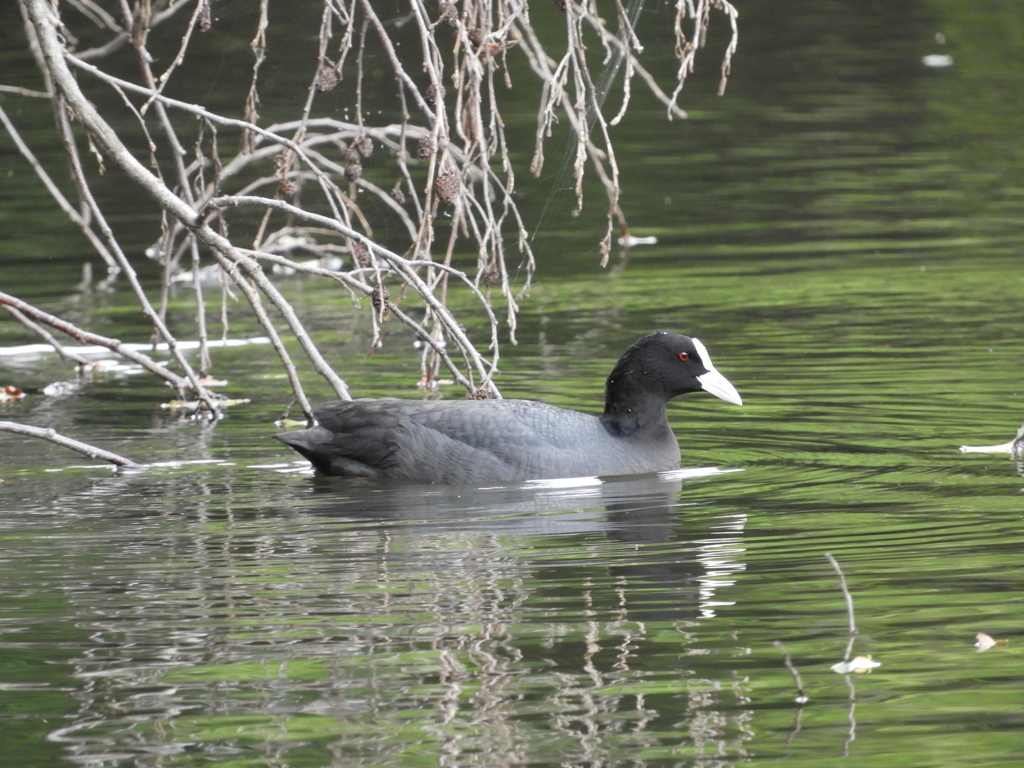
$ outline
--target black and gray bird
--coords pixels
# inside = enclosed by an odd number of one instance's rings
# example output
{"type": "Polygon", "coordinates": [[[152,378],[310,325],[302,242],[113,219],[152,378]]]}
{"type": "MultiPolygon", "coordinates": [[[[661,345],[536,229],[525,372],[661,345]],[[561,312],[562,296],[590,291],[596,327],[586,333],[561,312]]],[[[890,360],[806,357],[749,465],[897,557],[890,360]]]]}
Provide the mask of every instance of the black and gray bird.
{"type": "Polygon", "coordinates": [[[704,345],[698,339],[663,331],[641,338],[624,353],[607,378],[604,413],[596,416],[523,399],[449,400],[360,399],[327,402],[314,410],[315,425],[308,429],[273,435],[309,460],[318,471],[330,475],[392,479],[416,483],[469,484],[512,482],[533,479],[649,473],[679,468],[681,450],[667,418],[666,404],[677,395],[703,390],[731,404],[743,404],[734,386],[716,370],[704,345]]]}

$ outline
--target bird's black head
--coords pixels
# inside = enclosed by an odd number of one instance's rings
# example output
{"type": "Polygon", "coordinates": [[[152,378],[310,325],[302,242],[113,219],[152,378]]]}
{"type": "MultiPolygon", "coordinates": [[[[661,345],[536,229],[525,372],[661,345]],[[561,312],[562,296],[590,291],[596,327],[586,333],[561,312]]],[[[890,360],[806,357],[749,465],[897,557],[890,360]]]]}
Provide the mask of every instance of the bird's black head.
{"type": "Polygon", "coordinates": [[[742,400],[733,385],[716,370],[706,348],[698,339],[670,332],[657,332],[641,338],[624,353],[607,379],[605,417],[624,422],[635,422],[639,425],[654,420],[664,421],[665,406],[668,400],[679,395],[703,390],[733,404],[742,405],[742,400]]]}

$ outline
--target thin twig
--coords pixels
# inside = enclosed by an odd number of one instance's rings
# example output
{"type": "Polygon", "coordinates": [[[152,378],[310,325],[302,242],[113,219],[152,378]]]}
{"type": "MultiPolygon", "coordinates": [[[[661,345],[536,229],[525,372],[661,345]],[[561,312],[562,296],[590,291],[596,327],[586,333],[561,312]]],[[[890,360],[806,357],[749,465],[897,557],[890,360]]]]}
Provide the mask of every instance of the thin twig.
{"type": "Polygon", "coordinates": [[[844,658],[844,662],[848,662],[852,651],[854,639],[858,633],[855,622],[853,600],[844,575],[837,561],[831,553],[825,553],[825,556],[839,576],[840,586],[846,602],[848,614],[849,630],[850,638],[844,658]]]}
{"type": "MultiPolygon", "coordinates": [[[[235,262],[214,251],[214,253],[223,268],[232,278],[248,300],[259,322],[266,332],[284,367],[292,387],[296,402],[300,405],[307,420],[312,420],[312,408],[304,393],[295,367],[280,337],[266,313],[259,298],[259,294],[244,278],[239,275],[238,266],[235,262]]],[[[343,399],[351,399],[348,395],[347,388],[343,388],[338,394],[343,399]]]]}
{"type": "Polygon", "coordinates": [[[69,322],[50,314],[8,294],[0,292],[0,305],[14,308],[24,315],[52,327],[85,344],[93,344],[107,348],[124,358],[141,366],[151,373],[167,381],[181,394],[193,387],[190,381],[174,373],[145,355],[128,348],[119,340],[109,338],[81,329],[69,322]]]}
{"type": "MultiPolygon", "coordinates": [[[[166,343],[171,356],[184,372],[189,387],[207,407],[211,417],[218,412],[215,395],[199,383],[198,378],[178,348],[175,338],[148,299],[134,270],[93,195],[85,177],[72,132],[68,111],[73,103],[79,116],[90,115],[95,118],[96,136],[104,136],[108,150],[119,159],[119,163],[134,170],[140,169],[148,179],[156,179],[120,142],[116,135],[90,104],[78,103],[85,100],[69,71],[64,67],[51,70],[53,81],[60,91],[55,102],[58,129],[62,136],[73,179],[83,201],[97,221],[97,225],[121,272],[127,279],[142,309],[166,343]]],[[[60,47],[54,30],[44,26],[45,34],[38,34],[45,51],[60,47]]],[[[31,4],[37,0],[30,0],[26,5],[32,14],[31,4]]],[[[178,389],[183,396],[184,389],[178,389]]]]}
{"type": "Polygon", "coordinates": [[[14,306],[4,303],[4,309],[16,320],[28,329],[34,332],[50,344],[61,358],[75,363],[83,369],[89,365],[89,361],[80,355],[64,346],[50,333],[44,328],[29,318],[14,306]]]}
{"type": "Polygon", "coordinates": [[[114,259],[110,252],[93,230],[88,221],[74,208],[48,174],[29,147],[22,139],[18,131],[0,105],[0,121],[11,137],[18,149],[37,175],[64,213],[78,226],[97,252],[107,265],[109,271],[114,272],[119,271],[114,259]]]}
{"type": "Polygon", "coordinates": [[[792,662],[789,654],[785,647],[781,641],[776,640],[773,644],[783,653],[785,665],[793,677],[797,690],[798,695],[795,700],[798,704],[805,704],[809,700],[804,691],[800,674],[792,662]]]}
{"type": "Polygon", "coordinates": [[[47,92],[33,90],[17,86],[4,85],[0,84],[0,93],[9,93],[30,98],[48,99],[52,99],[52,94],[47,92]]]}
{"type": "MultiPolygon", "coordinates": [[[[283,201],[257,197],[224,196],[208,201],[207,211],[223,207],[234,207],[244,205],[258,205],[285,210],[294,215],[335,230],[362,244],[370,251],[382,257],[398,270],[406,282],[414,287],[430,308],[445,325],[445,329],[456,342],[463,353],[477,369],[482,379],[480,386],[486,389],[493,395],[497,395],[497,391],[491,379],[497,358],[489,364],[485,362],[465,335],[464,331],[444,304],[433,296],[432,292],[415,271],[419,265],[451,272],[470,285],[479,298],[484,298],[463,273],[435,262],[418,262],[410,261],[374,243],[358,232],[331,218],[314,214],[291,205],[283,201]]],[[[491,322],[492,334],[496,334],[497,321],[485,299],[483,303],[491,322]]],[[[335,279],[344,280],[345,275],[338,275],[335,279]]],[[[496,343],[493,350],[497,354],[496,343]]],[[[370,286],[368,293],[373,292],[370,286]]]]}
{"type": "MultiPolygon", "coordinates": [[[[614,222],[625,228],[618,166],[610,129],[630,107],[632,76],[637,75],[676,118],[685,114],[674,105],[697,50],[703,46],[712,8],[727,14],[734,32],[722,64],[723,84],[736,47],[736,12],[726,0],[676,0],[677,90],[668,96],[639,61],[643,48],[635,27],[643,0],[613,0],[618,25],[589,0],[565,3],[564,51],[554,59],[532,25],[528,0],[469,0],[439,4],[410,0],[407,13],[397,23],[370,0],[326,0],[320,16],[317,58],[304,73],[309,84],[298,119],[265,128],[258,125],[259,75],[283,49],[265,44],[273,26],[264,0],[251,46],[254,59],[242,120],[165,96],[170,81],[195,64],[188,54],[211,23],[209,2],[117,1],[109,10],[94,0],[21,0],[30,46],[53,101],[59,130],[83,209],[61,204],[115,269],[122,271],[142,309],[168,344],[190,387],[210,405],[212,399],[178,349],[163,316],[183,257],[191,253],[196,328],[201,345],[207,337],[199,257],[211,253],[245,297],[273,342],[299,402],[305,402],[297,372],[266,310],[276,308],[316,369],[343,398],[348,387],[324,360],[291,305],[262,271],[259,260],[300,248],[321,255],[349,254],[351,272],[330,275],[355,297],[382,288],[385,275],[399,285],[393,301],[379,301],[370,319],[375,345],[392,317],[414,329],[429,344],[421,362],[428,376],[447,365],[460,383],[500,397],[493,380],[499,356],[499,329],[515,344],[520,297],[527,295],[535,266],[528,228],[517,205],[512,155],[501,110],[505,92],[514,85],[510,57],[523,54],[541,84],[534,171],[543,163],[543,144],[562,115],[576,138],[565,170],[573,169],[578,209],[583,204],[584,172],[595,173],[607,196],[607,227],[601,242],[602,264],[608,261],[614,222]],[[152,306],[93,192],[71,118],[81,123],[100,174],[115,166],[158,206],[163,231],[154,254],[163,260],[164,278],[159,309],[152,306]],[[139,145],[114,128],[83,91],[84,72],[115,92],[138,125],[139,145]],[[490,321],[487,359],[477,350],[451,309],[455,289],[470,291],[490,321]],[[370,57],[387,62],[395,91],[393,115],[384,119],[364,110],[370,57]],[[314,107],[333,108],[322,94],[344,79],[355,112],[348,122],[316,116],[314,107]],[[134,48],[140,75],[133,83],[97,65],[102,57],[127,44],[134,48]],[[159,22],[192,7],[176,44],[167,35],[158,42],[173,58],[154,56],[148,45],[159,22]],[[75,27],[84,18],[109,38],[83,53],[75,27]],[[621,108],[610,122],[601,112],[606,97],[615,82],[622,82],[621,108]],[[264,209],[257,222],[228,209],[258,200],[264,209]],[[374,230],[404,236],[407,242],[385,248],[375,241],[374,230]],[[453,268],[467,252],[476,255],[475,273],[453,268]],[[376,147],[393,170],[390,180],[377,161],[364,163],[376,147]],[[422,316],[397,306],[416,295],[423,303],[422,316]],[[604,55],[601,63],[587,47],[595,34],[604,55]],[[401,47],[395,30],[408,23],[420,45],[403,33],[401,47]],[[239,153],[221,160],[218,146],[241,146],[239,153]],[[684,20],[693,22],[693,41],[681,34],[684,20]],[[495,305],[505,300],[504,322],[499,326],[495,305]],[[463,358],[455,362],[443,351],[454,346],[463,358]],[[62,21],[60,11],[70,6],[77,11],[62,21]],[[171,122],[180,113],[200,118],[171,122]]],[[[199,369],[209,369],[209,356],[201,348],[199,369]]]]}
{"type": "Polygon", "coordinates": [[[59,434],[51,428],[41,428],[8,421],[0,421],[0,432],[5,432],[24,435],[42,439],[78,452],[91,458],[103,460],[121,467],[134,468],[142,466],[132,460],[102,449],[59,434]]]}

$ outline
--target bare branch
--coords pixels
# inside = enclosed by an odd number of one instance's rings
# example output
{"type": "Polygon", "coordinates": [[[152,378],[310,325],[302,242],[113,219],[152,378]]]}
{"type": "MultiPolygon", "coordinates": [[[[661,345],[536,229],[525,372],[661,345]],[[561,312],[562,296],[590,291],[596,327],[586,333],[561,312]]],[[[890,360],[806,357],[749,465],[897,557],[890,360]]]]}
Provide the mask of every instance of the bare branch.
{"type": "Polygon", "coordinates": [[[19,309],[12,305],[4,303],[1,297],[0,302],[11,316],[25,327],[34,332],[50,344],[61,358],[75,363],[81,368],[88,366],[90,361],[64,346],[51,334],[44,328],[29,318],[19,309]]]}
{"type": "Polygon", "coordinates": [[[542,40],[532,25],[528,0],[463,0],[459,3],[411,0],[401,18],[388,18],[373,0],[325,0],[318,18],[316,60],[310,62],[302,108],[273,126],[260,126],[261,72],[287,49],[266,44],[272,29],[268,0],[261,0],[249,48],[234,64],[252,69],[234,96],[243,119],[167,96],[173,79],[192,75],[194,41],[214,23],[209,0],[98,3],[94,0],[21,0],[20,9],[48,93],[0,90],[52,98],[58,128],[82,210],[63,197],[1,109],[0,121],[59,205],[130,289],[183,373],[176,386],[193,391],[213,410],[215,403],[179,350],[166,318],[174,290],[191,283],[200,373],[210,371],[203,276],[212,268],[221,275],[223,333],[227,334],[226,298],[241,293],[271,341],[297,400],[308,417],[311,409],[285,339],[274,325],[279,316],[314,368],[342,398],[350,397],[345,381],[326,363],[285,294],[261,268],[268,262],[337,283],[343,298],[370,297],[374,349],[397,319],[423,339],[422,373],[432,381],[444,366],[468,392],[501,396],[494,382],[502,341],[515,343],[520,302],[528,293],[536,263],[527,222],[518,208],[514,160],[502,110],[514,77],[508,61],[522,54],[540,85],[533,171],[539,173],[554,125],[564,120],[574,136],[563,174],[573,173],[577,213],[583,206],[585,173],[596,175],[607,196],[607,225],[601,241],[602,266],[607,263],[615,225],[627,229],[612,129],[626,114],[640,82],[667,108],[669,119],[686,117],[676,102],[715,9],[729,18],[733,34],[722,63],[723,88],[736,48],[736,11],[727,0],[677,0],[675,25],[678,68],[675,91],[669,96],[640,61],[644,51],[634,22],[639,3],[577,1],[555,4],[566,13],[563,40],[542,40]],[[159,301],[151,302],[93,190],[88,157],[79,156],[83,130],[99,174],[114,168],[149,199],[160,224],[147,254],[163,264],[159,301]],[[479,352],[452,309],[457,295],[469,299],[486,319],[486,355],[479,352]],[[135,124],[117,128],[85,90],[110,88],[135,124]],[[103,60],[110,52],[131,45],[139,75],[117,77],[103,60]],[[371,56],[385,63],[393,89],[393,108],[381,112],[380,83],[369,78],[371,56]],[[327,93],[344,83],[346,120],[326,116],[327,93]],[[106,37],[96,48],[74,53],[84,35],[79,27],[91,25],[106,37]],[[606,96],[621,81],[622,100],[611,120],[603,112],[606,96]],[[180,21],[156,44],[160,25],[177,14],[180,21]],[[294,250],[325,259],[316,267],[300,263],[294,250]],[[62,21],[58,13],[69,5],[78,11],[62,21]],[[345,257],[344,272],[325,261],[345,257]],[[388,232],[388,248],[378,242],[375,232],[388,232]],[[161,60],[149,50],[173,52],[161,60]]]}
{"type": "Polygon", "coordinates": [[[29,436],[43,439],[78,452],[91,458],[100,459],[120,467],[137,468],[142,466],[132,460],[102,449],[56,433],[52,428],[42,428],[6,421],[0,421],[0,432],[4,432],[29,436]]]}
{"type": "MultiPolygon", "coordinates": [[[[0,305],[11,308],[34,320],[54,328],[82,343],[98,345],[109,349],[124,358],[141,366],[151,373],[167,381],[182,397],[187,390],[193,389],[193,382],[172,372],[145,355],[126,346],[119,340],[109,338],[80,328],[66,321],[5,293],[0,292],[0,305]]],[[[212,394],[208,392],[207,397],[214,398],[212,394]]]]}

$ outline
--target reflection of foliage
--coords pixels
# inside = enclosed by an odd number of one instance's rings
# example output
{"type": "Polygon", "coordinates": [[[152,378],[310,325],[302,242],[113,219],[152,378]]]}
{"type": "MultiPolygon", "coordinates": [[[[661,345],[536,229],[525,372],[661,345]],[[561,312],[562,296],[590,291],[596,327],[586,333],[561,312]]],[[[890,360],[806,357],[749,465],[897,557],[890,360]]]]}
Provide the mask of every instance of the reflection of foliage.
{"type": "MultiPolygon", "coordinates": [[[[174,96],[204,76],[194,52],[205,34],[218,26],[209,0],[175,3],[159,0],[122,4],[120,18],[91,3],[70,2],[57,13],[45,0],[26,0],[21,6],[54,107],[82,210],[76,209],[49,180],[25,143],[19,144],[70,219],[79,226],[112,274],[125,277],[158,334],[168,340],[187,387],[215,405],[200,379],[213,365],[204,345],[196,372],[177,351],[164,319],[172,280],[189,282],[197,300],[195,337],[206,342],[204,290],[245,297],[280,357],[301,408],[311,412],[295,367],[265,304],[275,308],[316,369],[344,399],[349,391],[315,347],[296,312],[263,269],[300,271],[339,283],[355,302],[369,296],[377,346],[390,319],[406,323],[422,337],[427,384],[444,365],[467,390],[498,395],[492,379],[498,360],[499,319],[492,307],[492,291],[504,301],[507,332],[514,341],[518,298],[528,289],[534,265],[527,228],[514,197],[515,178],[501,105],[512,83],[508,57],[522,55],[540,85],[532,171],[539,174],[552,124],[563,117],[574,130],[577,207],[582,203],[582,177],[588,165],[603,183],[609,203],[603,253],[610,250],[614,222],[626,226],[619,205],[619,172],[608,130],[628,109],[631,82],[639,76],[672,115],[683,116],[675,104],[715,8],[727,14],[734,32],[722,65],[723,88],[736,42],[736,12],[726,0],[695,0],[678,4],[675,22],[678,69],[674,92],[663,91],[637,58],[642,49],[631,24],[643,1],[615,5],[616,24],[609,24],[592,1],[529,6],[525,0],[440,2],[436,10],[417,0],[392,16],[370,0],[327,0],[317,18],[301,10],[279,29],[318,41],[316,57],[305,74],[304,99],[290,116],[262,99],[264,79],[274,67],[294,69],[296,57],[287,45],[268,47],[268,36],[281,33],[263,0],[248,47],[221,50],[222,57],[242,56],[250,74],[222,99],[229,105],[211,109],[174,96]],[[158,306],[145,293],[104,207],[93,193],[93,172],[123,174],[163,217],[162,229],[149,253],[164,264],[164,284],[158,306]],[[480,303],[489,326],[489,359],[480,354],[448,307],[448,293],[460,286],[480,303]],[[601,114],[602,102],[621,64],[624,68],[622,107],[610,121],[601,114]],[[340,87],[351,102],[343,120],[334,115],[325,94],[340,87]],[[533,18],[565,33],[561,53],[535,27],[533,18]],[[466,273],[452,263],[458,248],[476,252],[476,269],[466,273]],[[516,251],[524,284],[513,290],[508,251],[516,251]],[[89,141],[84,155],[73,123],[80,123],[89,141]],[[260,125],[260,110],[281,116],[274,124],[260,125]],[[296,262],[295,253],[313,254],[316,262],[296,262]],[[411,313],[407,306],[415,295],[423,305],[411,313]],[[137,77],[124,77],[126,56],[137,77]],[[382,99],[382,81],[394,93],[382,99]],[[118,107],[103,101],[113,91],[118,107]],[[229,115],[241,106],[242,120],[229,115]]],[[[5,129],[20,143],[16,127],[0,113],[5,129]]]]}
{"type": "MultiPolygon", "coordinates": [[[[99,575],[88,620],[98,652],[78,663],[79,685],[70,694],[82,708],[52,738],[85,757],[117,749],[133,754],[162,753],[168,766],[235,753],[239,764],[265,753],[295,765],[329,751],[344,765],[406,764],[418,755],[424,764],[509,766],[530,760],[539,764],[619,764],[623,756],[659,759],[740,753],[752,736],[749,682],[742,673],[743,644],[729,640],[713,653],[706,647],[715,628],[697,628],[687,582],[704,574],[699,559],[681,562],[681,552],[703,553],[720,566],[738,538],[715,514],[693,521],[703,543],[657,541],[604,551],[595,562],[593,532],[554,538],[528,535],[538,520],[579,529],[578,514],[544,514],[546,498],[529,491],[501,495],[521,513],[474,520],[465,531],[453,520],[363,526],[335,517],[280,519],[272,531],[265,520],[184,523],[193,532],[177,538],[171,561],[127,583],[117,570],[99,575]],[[635,567],[651,557],[662,562],[654,572],[635,567]],[[141,607],[137,613],[112,607],[123,599],[141,607]],[[474,523],[506,529],[507,533],[480,532],[474,523]],[[651,667],[650,657],[672,658],[666,667],[651,667]],[[573,554],[574,567],[565,569],[564,555],[573,554]],[[172,604],[188,616],[172,618],[172,604]]],[[[404,509],[423,491],[411,489],[392,499],[404,509]]],[[[616,530],[651,529],[649,521],[621,524],[616,530]]]]}

